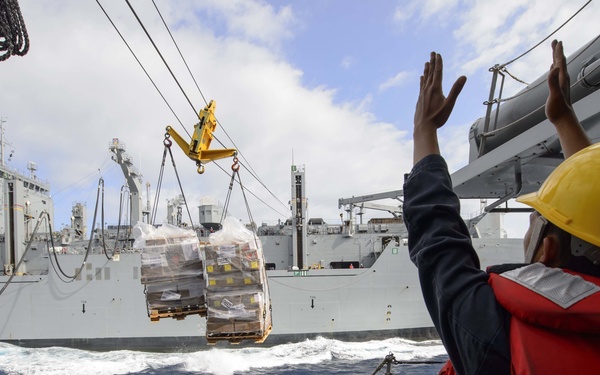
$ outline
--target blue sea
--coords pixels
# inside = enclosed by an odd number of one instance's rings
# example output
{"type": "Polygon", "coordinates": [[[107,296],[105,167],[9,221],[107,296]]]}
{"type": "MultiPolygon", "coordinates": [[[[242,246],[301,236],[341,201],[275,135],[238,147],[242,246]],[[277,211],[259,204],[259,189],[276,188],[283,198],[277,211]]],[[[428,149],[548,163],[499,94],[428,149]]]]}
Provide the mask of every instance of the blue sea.
{"type": "MultiPolygon", "coordinates": [[[[403,363],[391,366],[391,374],[436,374],[448,357],[440,341],[416,342],[397,338],[388,340],[351,343],[322,338],[297,343],[261,348],[218,348],[189,353],[153,353],[130,351],[93,352],[59,347],[36,349],[24,348],[0,343],[0,374],[23,375],[96,374],[100,375],[117,374],[128,374],[233,375],[250,374],[271,375],[279,374],[290,375],[317,374],[373,374],[388,354],[393,353],[396,361],[403,363]]],[[[386,374],[387,369],[385,365],[377,374],[386,374]]]]}

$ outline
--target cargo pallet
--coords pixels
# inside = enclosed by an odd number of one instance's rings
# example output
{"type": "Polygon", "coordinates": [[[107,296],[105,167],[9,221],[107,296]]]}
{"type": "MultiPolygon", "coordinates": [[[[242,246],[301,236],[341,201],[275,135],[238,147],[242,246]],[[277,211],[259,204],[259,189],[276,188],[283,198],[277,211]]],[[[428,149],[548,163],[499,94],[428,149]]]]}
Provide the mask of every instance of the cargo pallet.
{"type": "Polygon", "coordinates": [[[157,322],[163,318],[171,318],[179,320],[183,320],[187,315],[191,315],[198,314],[202,317],[205,317],[207,313],[206,307],[197,305],[195,306],[176,307],[165,309],[153,309],[149,311],[149,317],[152,322],[157,322]]]}
{"type": "Polygon", "coordinates": [[[261,335],[258,331],[246,332],[224,333],[207,333],[207,341],[208,345],[215,345],[219,341],[228,341],[232,344],[236,345],[241,343],[241,341],[246,340],[254,340],[254,343],[261,344],[264,342],[272,330],[272,326],[269,326],[261,335]]]}

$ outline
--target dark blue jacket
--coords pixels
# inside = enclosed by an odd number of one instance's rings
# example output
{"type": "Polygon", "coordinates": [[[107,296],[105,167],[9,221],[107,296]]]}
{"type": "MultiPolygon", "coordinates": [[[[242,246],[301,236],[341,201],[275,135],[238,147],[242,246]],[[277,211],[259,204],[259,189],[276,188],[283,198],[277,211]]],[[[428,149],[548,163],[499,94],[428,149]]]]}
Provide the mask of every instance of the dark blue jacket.
{"type": "Polygon", "coordinates": [[[424,300],[439,335],[458,374],[510,374],[509,313],[498,304],[488,283],[488,275],[480,269],[480,263],[472,244],[467,227],[460,215],[460,202],[453,190],[445,159],[438,155],[429,155],[420,161],[406,177],[404,185],[404,217],[408,232],[409,251],[412,262],[417,266],[424,300]]]}

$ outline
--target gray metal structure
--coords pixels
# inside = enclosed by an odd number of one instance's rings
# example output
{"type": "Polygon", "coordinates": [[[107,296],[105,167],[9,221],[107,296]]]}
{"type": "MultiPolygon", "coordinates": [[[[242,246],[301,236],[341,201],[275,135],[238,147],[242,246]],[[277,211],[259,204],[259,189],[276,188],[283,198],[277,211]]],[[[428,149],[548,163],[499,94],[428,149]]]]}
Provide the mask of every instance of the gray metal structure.
{"type": "Polygon", "coordinates": [[[113,153],[112,160],[119,164],[126,179],[130,194],[131,214],[130,222],[133,227],[138,221],[143,221],[144,214],[148,213],[143,211],[142,194],[142,175],[133,164],[130,156],[126,152],[126,145],[117,138],[114,138],[109,146],[109,150],[113,153]]]}
{"type": "MultiPolygon", "coordinates": [[[[551,172],[564,159],[555,128],[545,117],[545,103],[548,96],[547,72],[523,90],[491,112],[486,130],[486,118],[478,119],[472,126],[470,132],[470,163],[452,175],[455,190],[461,198],[488,198],[494,200],[486,210],[489,211],[517,195],[536,191],[551,172]]],[[[581,123],[594,143],[600,139],[600,115],[598,108],[600,97],[600,36],[598,36],[567,58],[569,74],[571,78],[571,96],[574,108],[581,123]]]]}

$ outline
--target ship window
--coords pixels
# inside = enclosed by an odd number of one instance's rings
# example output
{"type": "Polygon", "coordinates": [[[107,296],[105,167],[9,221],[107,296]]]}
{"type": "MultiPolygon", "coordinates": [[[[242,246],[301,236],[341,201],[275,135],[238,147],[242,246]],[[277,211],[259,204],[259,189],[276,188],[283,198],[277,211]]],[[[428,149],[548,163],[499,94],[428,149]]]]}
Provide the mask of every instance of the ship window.
{"type": "Polygon", "coordinates": [[[96,277],[97,280],[102,280],[102,268],[96,268],[96,273],[95,271],[96,277]]]}
{"type": "Polygon", "coordinates": [[[78,281],[81,281],[82,280],[81,275],[80,269],[75,269],[75,272],[76,278],[74,278],[78,281]]]}
{"type": "Polygon", "coordinates": [[[133,277],[134,279],[138,279],[139,277],[138,271],[138,267],[136,266],[134,267],[133,268],[133,277]]]}
{"type": "Polygon", "coordinates": [[[110,280],[110,268],[106,267],[104,269],[104,279],[106,280],[110,280]]]}
{"type": "Polygon", "coordinates": [[[350,268],[350,265],[352,265],[352,268],[359,268],[360,264],[358,261],[335,261],[330,263],[330,268],[335,269],[343,269],[350,268]]]}
{"type": "Polygon", "coordinates": [[[86,263],[86,270],[91,271],[92,269],[92,264],[90,263],[86,263]]]}
{"type": "Polygon", "coordinates": [[[93,275],[91,274],[87,274],[86,276],[86,280],[88,281],[92,281],[93,279],[93,275]]]}
{"type": "Polygon", "coordinates": [[[394,241],[395,243],[400,244],[400,240],[399,236],[383,236],[381,242],[382,240],[382,249],[386,249],[385,248],[388,244],[390,241],[394,241]]]}

